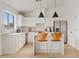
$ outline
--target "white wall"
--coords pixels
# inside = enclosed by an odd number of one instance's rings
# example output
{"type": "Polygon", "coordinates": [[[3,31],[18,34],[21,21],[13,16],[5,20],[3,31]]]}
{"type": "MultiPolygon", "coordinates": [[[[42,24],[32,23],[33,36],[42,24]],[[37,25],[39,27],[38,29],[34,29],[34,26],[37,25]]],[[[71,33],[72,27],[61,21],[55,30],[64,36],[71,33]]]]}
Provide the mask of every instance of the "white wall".
{"type": "MultiPolygon", "coordinates": [[[[15,9],[1,1],[0,1],[0,27],[1,29],[0,29],[0,52],[1,52],[2,47],[1,48],[2,38],[1,38],[1,34],[3,34],[1,33],[2,31],[1,30],[3,30],[3,10],[6,10],[9,11],[11,13],[16,15],[17,14],[17,11],[15,9]]],[[[1,53],[0,53],[1,54],[1,53]]]]}
{"type": "Polygon", "coordinates": [[[76,46],[77,39],[79,39],[78,34],[79,36],[78,32],[79,34],[79,23],[78,25],[79,21],[79,0],[70,0],[67,5],[66,4],[63,8],[64,15],[68,21],[68,44],[69,44],[75,48],[76,48],[77,44],[76,46]]]}
{"type": "MultiPolygon", "coordinates": [[[[38,9],[31,12],[26,13],[25,16],[28,17],[38,17],[41,11],[42,11],[45,17],[52,17],[55,11],[55,9],[53,8],[47,8],[49,9],[45,8],[40,9],[42,10],[38,9]]],[[[63,7],[58,7],[57,10],[56,10],[59,16],[62,17],[64,16],[63,9],[63,7]]]]}
{"type": "Polygon", "coordinates": [[[38,9],[30,12],[26,12],[25,16],[28,17],[38,17],[40,13],[41,10],[45,17],[45,8],[41,8],[43,9],[38,9]]]}

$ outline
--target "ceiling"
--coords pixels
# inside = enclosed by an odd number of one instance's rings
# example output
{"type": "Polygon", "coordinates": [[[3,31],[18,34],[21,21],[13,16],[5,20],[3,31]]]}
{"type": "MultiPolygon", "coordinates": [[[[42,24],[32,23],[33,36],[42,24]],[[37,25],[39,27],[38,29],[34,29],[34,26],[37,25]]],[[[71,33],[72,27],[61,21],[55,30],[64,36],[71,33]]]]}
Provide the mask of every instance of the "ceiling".
{"type": "MultiPolygon", "coordinates": [[[[1,0],[4,2],[16,9],[16,10],[24,12],[29,12],[37,9],[40,8],[40,3],[38,2],[35,1],[37,0],[1,0]]],[[[44,8],[54,8],[54,4],[55,4],[54,1],[55,3],[55,0],[42,0],[41,3],[41,7],[44,8]]],[[[66,3],[70,0],[56,0],[56,1],[56,3],[57,7],[64,6],[66,4],[68,4],[66,3]]]]}

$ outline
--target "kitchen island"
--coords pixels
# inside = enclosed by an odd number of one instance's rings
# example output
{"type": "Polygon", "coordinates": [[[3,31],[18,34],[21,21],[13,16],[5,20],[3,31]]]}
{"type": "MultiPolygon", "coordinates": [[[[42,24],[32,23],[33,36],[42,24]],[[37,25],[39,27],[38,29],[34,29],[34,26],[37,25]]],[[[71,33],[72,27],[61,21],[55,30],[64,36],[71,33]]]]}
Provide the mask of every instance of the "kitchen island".
{"type": "Polygon", "coordinates": [[[64,55],[64,34],[61,35],[60,40],[61,41],[53,41],[51,35],[53,32],[47,32],[48,34],[46,40],[48,41],[42,41],[42,42],[38,40],[38,35],[39,34],[35,35],[34,46],[34,55],[38,54],[36,53],[42,53],[40,52],[45,53],[62,53],[60,54],[64,55]]]}

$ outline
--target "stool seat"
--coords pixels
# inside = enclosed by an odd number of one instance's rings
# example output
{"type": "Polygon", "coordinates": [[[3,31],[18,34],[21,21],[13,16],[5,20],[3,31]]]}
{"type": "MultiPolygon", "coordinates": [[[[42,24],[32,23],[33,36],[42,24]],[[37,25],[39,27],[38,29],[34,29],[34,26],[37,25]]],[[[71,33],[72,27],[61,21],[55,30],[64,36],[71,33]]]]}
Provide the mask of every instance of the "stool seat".
{"type": "Polygon", "coordinates": [[[56,32],[51,34],[52,40],[50,41],[62,41],[60,40],[61,36],[61,33],[56,32]]]}
{"type": "Polygon", "coordinates": [[[47,33],[43,32],[41,33],[39,33],[37,37],[38,41],[43,42],[45,41],[46,43],[47,39],[46,40],[47,36],[47,33]]]}

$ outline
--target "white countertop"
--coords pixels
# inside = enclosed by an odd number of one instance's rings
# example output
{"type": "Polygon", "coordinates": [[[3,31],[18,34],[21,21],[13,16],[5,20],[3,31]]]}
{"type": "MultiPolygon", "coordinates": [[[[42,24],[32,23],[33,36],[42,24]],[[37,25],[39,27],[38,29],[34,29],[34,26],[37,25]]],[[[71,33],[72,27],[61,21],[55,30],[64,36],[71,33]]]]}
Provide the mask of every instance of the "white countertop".
{"type": "Polygon", "coordinates": [[[24,34],[28,32],[21,32],[19,33],[2,33],[2,35],[15,35],[24,34]]]}

